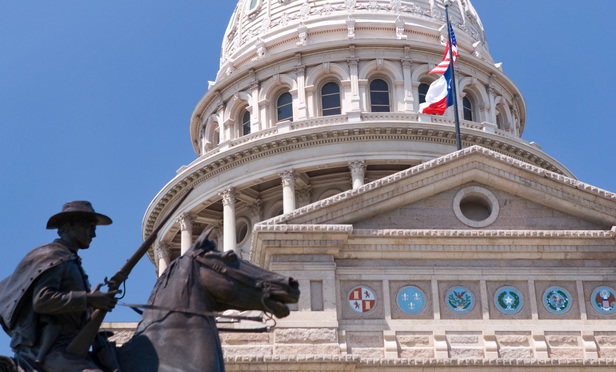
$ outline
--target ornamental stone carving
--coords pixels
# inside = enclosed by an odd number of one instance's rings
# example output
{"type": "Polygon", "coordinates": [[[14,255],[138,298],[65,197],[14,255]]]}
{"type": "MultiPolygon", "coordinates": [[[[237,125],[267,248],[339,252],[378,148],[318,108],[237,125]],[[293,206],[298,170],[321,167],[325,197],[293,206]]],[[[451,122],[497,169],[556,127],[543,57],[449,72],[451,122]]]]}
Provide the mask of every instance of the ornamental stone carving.
{"type": "Polygon", "coordinates": [[[278,174],[281,177],[283,189],[285,187],[294,187],[295,185],[295,173],[293,169],[289,170],[286,170],[278,174]]]}
{"type": "Polygon", "coordinates": [[[190,214],[184,213],[177,218],[176,222],[180,224],[180,227],[181,231],[188,231],[192,232],[193,222],[194,224],[194,219],[190,214]]]}
{"type": "Polygon", "coordinates": [[[396,13],[400,13],[400,12],[402,8],[401,0],[391,0],[390,2],[390,6],[392,10],[396,13]]]}
{"type": "Polygon", "coordinates": [[[222,191],[218,193],[220,197],[221,195],[222,199],[223,206],[228,206],[232,208],[235,208],[236,197],[236,193],[235,188],[231,187],[227,188],[222,191]]]}
{"type": "Polygon", "coordinates": [[[164,242],[159,241],[155,246],[154,250],[156,258],[160,260],[164,260],[166,262],[170,262],[171,246],[168,244],[164,242]]]}
{"type": "Polygon", "coordinates": [[[356,2],[356,0],[346,0],[345,3],[345,5],[348,11],[351,12],[355,10],[356,2]]]}
{"type": "Polygon", "coordinates": [[[347,37],[349,39],[354,39],[355,37],[355,19],[350,15],[349,15],[346,22],[347,26],[347,32],[348,30],[347,37]]]}
{"type": "Polygon", "coordinates": [[[308,0],[305,0],[304,5],[303,3],[300,9],[300,13],[301,19],[305,20],[306,19],[310,16],[311,8],[311,7],[308,0]]]}
{"type": "Polygon", "coordinates": [[[307,45],[307,28],[303,22],[300,22],[299,26],[298,27],[298,38],[299,40],[296,45],[298,46],[298,47],[307,45]]]}
{"type": "Polygon", "coordinates": [[[404,34],[405,26],[405,21],[399,15],[396,21],[396,36],[398,40],[406,40],[407,38],[408,37],[404,34]]]}

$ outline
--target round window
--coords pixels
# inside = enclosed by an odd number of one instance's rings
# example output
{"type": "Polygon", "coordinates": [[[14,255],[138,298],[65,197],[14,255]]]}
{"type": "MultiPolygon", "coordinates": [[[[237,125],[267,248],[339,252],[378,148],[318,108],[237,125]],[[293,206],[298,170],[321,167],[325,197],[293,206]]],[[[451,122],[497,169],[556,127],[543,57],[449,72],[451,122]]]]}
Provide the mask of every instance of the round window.
{"type": "Polygon", "coordinates": [[[240,218],[236,223],[236,241],[238,245],[238,246],[244,243],[249,234],[250,223],[247,219],[243,218],[240,218]]]}
{"type": "Polygon", "coordinates": [[[469,226],[478,228],[485,227],[493,223],[498,216],[499,210],[499,206],[498,201],[494,195],[488,190],[484,188],[476,186],[471,186],[463,189],[458,192],[454,198],[453,206],[455,214],[460,221],[469,226]]]}

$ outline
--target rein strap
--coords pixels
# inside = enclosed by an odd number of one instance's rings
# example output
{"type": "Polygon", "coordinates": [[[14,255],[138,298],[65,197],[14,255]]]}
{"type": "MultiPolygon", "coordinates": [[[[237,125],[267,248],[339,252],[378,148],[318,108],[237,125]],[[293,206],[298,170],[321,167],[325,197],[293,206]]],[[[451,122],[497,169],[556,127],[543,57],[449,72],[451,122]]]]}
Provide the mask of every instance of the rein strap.
{"type": "Polygon", "coordinates": [[[213,312],[197,311],[185,309],[170,308],[161,306],[146,304],[136,304],[118,303],[118,305],[129,307],[138,312],[140,312],[139,308],[140,309],[146,309],[163,311],[176,312],[207,317],[216,317],[234,320],[246,320],[259,322],[263,322],[263,317],[259,316],[251,317],[245,316],[225,315],[221,313],[213,312]]]}

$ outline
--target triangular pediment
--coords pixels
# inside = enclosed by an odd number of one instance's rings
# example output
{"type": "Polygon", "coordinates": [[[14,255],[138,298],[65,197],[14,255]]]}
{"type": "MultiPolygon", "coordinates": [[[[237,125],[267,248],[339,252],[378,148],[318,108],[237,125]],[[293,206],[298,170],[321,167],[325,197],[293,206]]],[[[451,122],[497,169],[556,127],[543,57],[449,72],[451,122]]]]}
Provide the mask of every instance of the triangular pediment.
{"type": "Polygon", "coordinates": [[[312,204],[285,215],[262,222],[266,225],[290,224],[297,225],[334,224],[350,224],[357,228],[382,229],[470,229],[475,228],[525,230],[607,230],[616,225],[616,194],[595,187],[506,156],[478,146],[473,146],[405,170],[365,185],[358,189],[345,192],[312,204]],[[481,213],[491,213],[494,208],[498,209],[498,214],[487,221],[481,213]],[[486,207],[487,212],[480,209],[482,205],[486,207]]]}

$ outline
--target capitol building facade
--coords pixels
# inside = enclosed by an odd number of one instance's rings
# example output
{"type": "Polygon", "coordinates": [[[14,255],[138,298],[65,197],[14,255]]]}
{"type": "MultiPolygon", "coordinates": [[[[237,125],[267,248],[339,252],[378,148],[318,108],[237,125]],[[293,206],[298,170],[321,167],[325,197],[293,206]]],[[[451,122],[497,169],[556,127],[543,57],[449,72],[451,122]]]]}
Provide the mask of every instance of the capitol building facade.
{"type": "Polygon", "coordinates": [[[523,94],[491,58],[482,22],[469,0],[455,0],[448,10],[460,49],[456,69],[462,149],[457,152],[453,106],[443,116],[419,114],[428,86],[439,77],[428,73],[441,61],[446,44],[445,5],[439,0],[239,0],[223,38],[218,73],[190,116],[190,137],[197,158],[185,167],[159,192],[146,211],[142,229],[145,237],[188,190],[193,190],[176,214],[163,227],[149,256],[160,275],[174,258],[184,253],[203,230],[214,228],[212,236],[221,250],[235,250],[242,258],[299,280],[302,296],[289,317],[279,320],[271,333],[221,333],[227,370],[325,371],[502,370],[547,369],[557,371],[616,369],[616,272],[616,195],[577,180],[564,165],[521,137],[527,121],[523,94]]]}

